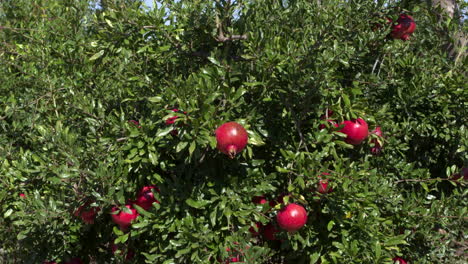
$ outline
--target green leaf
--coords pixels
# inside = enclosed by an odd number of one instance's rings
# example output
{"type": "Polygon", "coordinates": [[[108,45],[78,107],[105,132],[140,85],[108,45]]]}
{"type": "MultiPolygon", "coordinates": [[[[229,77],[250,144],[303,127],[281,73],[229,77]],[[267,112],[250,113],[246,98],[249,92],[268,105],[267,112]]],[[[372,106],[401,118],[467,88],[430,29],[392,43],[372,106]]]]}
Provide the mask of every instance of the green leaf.
{"type": "Polygon", "coordinates": [[[153,96],[155,97],[151,97],[147,98],[148,101],[154,103],[158,103],[162,101],[163,100],[162,97],[158,96],[153,96]]]}
{"type": "Polygon", "coordinates": [[[12,210],[11,208],[7,210],[4,214],[4,218],[8,218],[13,212],[13,208],[12,210]]]}
{"type": "Polygon", "coordinates": [[[170,133],[173,129],[173,127],[171,126],[169,126],[162,129],[159,129],[156,134],[156,137],[161,137],[165,136],[170,133]]]}
{"type": "Polygon", "coordinates": [[[205,200],[197,201],[194,200],[189,198],[189,199],[186,200],[186,203],[190,206],[194,208],[199,209],[204,207],[209,204],[210,204],[210,201],[205,200]]]}
{"type": "Polygon", "coordinates": [[[102,50],[98,52],[92,56],[92,57],[88,60],[93,61],[99,58],[104,54],[104,50],[102,50]]]}
{"type": "Polygon", "coordinates": [[[188,143],[189,142],[185,142],[183,141],[179,143],[176,147],[176,152],[178,153],[187,147],[188,143]]]}
{"type": "Polygon", "coordinates": [[[189,147],[189,155],[191,156],[193,153],[196,147],[196,141],[194,141],[196,140],[192,141],[189,147]]]}

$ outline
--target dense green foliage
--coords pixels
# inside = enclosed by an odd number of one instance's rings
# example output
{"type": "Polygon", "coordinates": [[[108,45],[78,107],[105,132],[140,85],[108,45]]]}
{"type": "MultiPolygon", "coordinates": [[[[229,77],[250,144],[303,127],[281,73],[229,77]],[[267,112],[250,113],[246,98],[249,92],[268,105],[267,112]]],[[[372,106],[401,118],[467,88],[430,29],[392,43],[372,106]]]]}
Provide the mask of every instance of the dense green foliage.
{"type": "Polygon", "coordinates": [[[214,263],[229,256],[226,247],[241,250],[246,263],[393,263],[392,257],[402,256],[411,263],[465,263],[467,217],[466,182],[446,180],[468,163],[467,97],[466,60],[453,61],[443,49],[451,40],[445,32],[467,29],[454,21],[439,20],[424,4],[402,5],[397,1],[276,1],[266,0],[244,1],[160,1],[164,4],[151,10],[144,9],[139,1],[106,1],[102,8],[90,6],[86,1],[6,0],[0,3],[0,244],[0,260],[4,263],[40,263],[45,260],[65,261],[79,256],[87,263],[120,263],[125,259],[109,250],[112,241],[136,252],[133,263],[214,263]],[[251,235],[248,230],[256,221],[266,224],[275,219],[277,208],[252,204],[252,197],[262,195],[274,200],[282,193],[292,194],[286,201],[304,205],[310,215],[307,225],[294,234],[279,233],[280,241],[269,241],[251,235]],[[372,155],[372,136],[358,147],[344,143],[344,134],[328,129],[318,130],[326,109],[332,109],[337,122],[362,116],[369,124],[369,130],[381,125],[384,136],[384,146],[381,155],[372,155]],[[137,190],[147,184],[156,184],[161,191],[155,195],[160,202],[147,212],[139,208],[140,216],[129,232],[124,233],[111,221],[110,208],[135,198],[137,190]],[[214,129],[226,121],[236,121],[244,125],[249,134],[249,146],[233,160],[216,150],[214,129]],[[391,30],[384,17],[397,18],[404,11],[416,19],[417,29],[408,42],[386,37],[391,30]],[[86,200],[101,208],[93,224],[87,224],[72,214],[86,200]],[[327,170],[334,192],[324,195],[317,194],[318,175],[327,170]],[[221,41],[221,29],[225,37],[240,35],[241,40],[221,41]],[[164,121],[174,115],[180,116],[168,127],[164,121]],[[128,120],[139,120],[139,126],[132,124],[128,120]],[[188,113],[172,112],[173,107],[188,113]]]}

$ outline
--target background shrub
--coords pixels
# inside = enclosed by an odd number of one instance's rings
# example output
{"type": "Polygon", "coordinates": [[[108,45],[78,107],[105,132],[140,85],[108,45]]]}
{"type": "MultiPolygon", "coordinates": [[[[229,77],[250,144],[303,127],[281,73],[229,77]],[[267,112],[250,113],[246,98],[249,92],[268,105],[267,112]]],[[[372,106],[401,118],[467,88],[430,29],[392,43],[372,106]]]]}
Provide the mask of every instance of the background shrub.
{"type": "Polygon", "coordinates": [[[462,19],[444,20],[435,15],[423,1],[266,1],[163,1],[153,9],[145,9],[140,1],[42,1],[17,0],[0,2],[0,242],[0,257],[3,263],[40,263],[45,260],[65,261],[79,256],[87,263],[121,263],[126,256],[111,253],[111,243],[136,251],[132,263],[215,263],[237,252],[246,263],[391,263],[394,256],[402,256],[411,263],[464,263],[466,259],[466,181],[447,181],[467,164],[467,85],[465,56],[455,60],[447,55],[445,46],[452,41],[450,32],[467,31],[462,19]],[[263,195],[270,201],[283,194],[292,194],[284,201],[302,204],[310,214],[308,224],[295,234],[279,233],[280,242],[252,236],[248,229],[257,222],[266,224],[275,219],[277,208],[252,203],[252,197],[263,195]],[[371,153],[373,135],[360,146],[347,145],[341,133],[318,129],[327,110],[332,110],[336,122],[361,117],[368,122],[370,131],[380,125],[384,134],[384,146],[380,156],[371,153]],[[140,187],[156,184],[161,192],[154,194],[160,203],[147,212],[138,208],[140,215],[128,233],[123,232],[111,221],[110,208],[133,199],[140,187]],[[217,150],[214,131],[220,124],[235,120],[249,131],[249,145],[233,161],[217,150]],[[409,41],[392,40],[386,36],[391,30],[384,17],[396,19],[400,13],[408,13],[416,19],[417,29],[409,41]],[[73,214],[86,201],[101,208],[93,224],[87,224],[73,214]],[[315,190],[322,172],[327,172],[334,192],[319,196],[315,190]],[[177,115],[174,125],[166,125],[165,120],[177,115]]]}

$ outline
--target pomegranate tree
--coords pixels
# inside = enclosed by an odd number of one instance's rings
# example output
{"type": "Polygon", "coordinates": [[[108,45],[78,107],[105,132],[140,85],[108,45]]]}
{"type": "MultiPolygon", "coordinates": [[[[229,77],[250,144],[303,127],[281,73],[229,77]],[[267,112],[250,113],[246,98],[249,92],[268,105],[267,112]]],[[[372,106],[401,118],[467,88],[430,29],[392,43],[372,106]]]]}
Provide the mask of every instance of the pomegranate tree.
{"type": "Polygon", "coordinates": [[[359,118],[357,119],[350,120],[346,120],[340,124],[344,125],[344,126],[339,132],[343,133],[347,135],[346,142],[353,145],[358,145],[368,137],[368,125],[363,119],[359,118]]]}
{"type": "Polygon", "coordinates": [[[227,155],[232,159],[233,158],[246,147],[248,140],[248,136],[247,132],[243,126],[235,122],[227,122],[217,128],[215,132],[216,136],[218,150],[227,155]]]}
{"type": "Polygon", "coordinates": [[[118,211],[119,212],[111,215],[113,222],[119,225],[120,229],[124,231],[125,231],[130,227],[132,222],[137,218],[139,214],[138,213],[130,204],[124,205],[131,211],[131,213],[128,213],[123,210],[120,210],[118,206],[114,206],[111,211],[113,213],[118,211]]]}
{"type": "Polygon", "coordinates": [[[307,220],[307,213],[305,209],[300,205],[292,203],[284,207],[278,212],[276,217],[278,225],[283,229],[289,232],[293,232],[298,230],[306,224],[307,220]]]}
{"type": "Polygon", "coordinates": [[[416,23],[412,17],[406,14],[400,14],[399,18],[397,19],[396,24],[392,26],[392,30],[390,34],[391,38],[397,39],[408,40],[411,34],[415,31],[416,27],[416,23]]]}

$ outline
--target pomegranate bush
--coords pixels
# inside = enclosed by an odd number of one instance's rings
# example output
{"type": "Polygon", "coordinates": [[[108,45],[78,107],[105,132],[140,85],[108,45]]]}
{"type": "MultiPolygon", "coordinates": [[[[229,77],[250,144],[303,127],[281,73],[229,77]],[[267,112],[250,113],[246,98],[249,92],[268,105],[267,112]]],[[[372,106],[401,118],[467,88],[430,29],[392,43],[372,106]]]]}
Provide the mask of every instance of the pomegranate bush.
{"type": "Polygon", "coordinates": [[[466,224],[467,120],[466,57],[448,57],[445,48],[450,45],[452,33],[465,29],[464,21],[448,20],[434,14],[424,1],[319,1],[294,0],[280,1],[177,1],[165,0],[148,10],[137,0],[81,1],[14,1],[0,1],[0,188],[0,263],[247,263],[251,264],[310,263],[464,263],[466,259],[466,224]]]}

